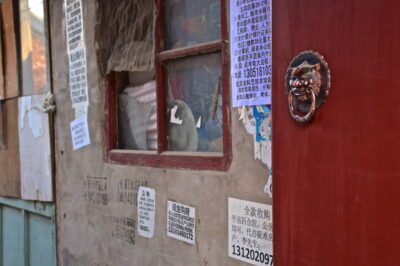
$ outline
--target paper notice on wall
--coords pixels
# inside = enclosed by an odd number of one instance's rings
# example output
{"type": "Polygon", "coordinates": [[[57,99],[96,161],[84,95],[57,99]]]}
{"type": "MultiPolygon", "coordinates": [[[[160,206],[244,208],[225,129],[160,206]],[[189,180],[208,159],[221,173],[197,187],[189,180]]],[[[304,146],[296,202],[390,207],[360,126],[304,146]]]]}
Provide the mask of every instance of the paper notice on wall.
{"type": "Polygon", "coordinates": [[[72,140],[73,150],[76,150],[82,147],[86,146],[90,144],[90,139],[88,127],[87,118],[86,116],[82,116],[70,123],[71,133],[72,140]]]}
{"type": "Polygon", "coordinates": [[[87,79],[86,56],[86,50],[85,46],[80,46],[73,50],[69,55],[70,89],[70,94],[73,106],[75,107],[80,104],[88,104],[87,79]]]}
{"type": "Polygon", "coordinates": [[[230,10],[230,38],[231,60],[232,99],[233,107],[259,105],[271,104],[271,69],[272,65],[271,56],[271,47],[272,43],[271,32],[271,0],[255,0],[250,2],[243,0],[231,1],[230,10]]]}
{"type": "Polygon", "coordinates": [[[272,206],[233,198],[229,198],[228,202],[229,214],[228,218],[229,222],[228,228],[229,234],[229,241],[228,251],[230,257],[256,265],[273,265],[273,243],[272,214],[272,206]]]}
{"type": "Polygon", "coordinates": [[[168,201],[167,212],[167,236],[192,244],[195,244],[195,208],[178,203],[170,201],[168,201]]]}
{"type": "Polygon", "coordinates": [[[73,107],[84,104],[88,105],[88,93],[87,70],[86,49],[84,39],[84,31],[82,13],[82,4],[81,0],[65,0],[65,12],[66,22],[67,42],[67,46],[69,58],[69,68],[70,94],[73,107]]]}
{"type": "Polygon", "coordinates": [[[144,237],[151,238],[154,236],[155,216],[155,190],[151,188],[141,186],[138,190],[138,196],[137,194],[138,200],[138,234],[144,237]]]}
{"type": "Polygon", "coordinates": [[[84,46],[84,41],[82,11],[82,4],[81,0],[64,0],[65,8],[66,25],[67,39],[67,43],[68,53],[75,49],[79,46],[84,46]]]}
{"type": "Polygon", "coordinates": [[[75,119],[76,119],[82,116],[87,116],[88,112],[88,105],[86,104],[77,104],[74,109],[75,109],[75,119]]]}

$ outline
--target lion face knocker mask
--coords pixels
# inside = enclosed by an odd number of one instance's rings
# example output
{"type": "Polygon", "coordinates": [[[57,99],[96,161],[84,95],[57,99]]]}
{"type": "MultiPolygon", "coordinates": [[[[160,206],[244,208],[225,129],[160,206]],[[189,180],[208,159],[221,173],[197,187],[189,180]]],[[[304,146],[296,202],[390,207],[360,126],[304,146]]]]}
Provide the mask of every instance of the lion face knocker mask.
{"type": "Polygon", "coordinates": [[[326,62],[320,54],[310,51],[304,51],[294,58],[286,72],[285,84],[287,89],[289,109],[291,115],[293,119],[300,123],[304,123],[310,121],[316,110],[325,100],[328,95],[330,86],[330,72],[326,62]]]}

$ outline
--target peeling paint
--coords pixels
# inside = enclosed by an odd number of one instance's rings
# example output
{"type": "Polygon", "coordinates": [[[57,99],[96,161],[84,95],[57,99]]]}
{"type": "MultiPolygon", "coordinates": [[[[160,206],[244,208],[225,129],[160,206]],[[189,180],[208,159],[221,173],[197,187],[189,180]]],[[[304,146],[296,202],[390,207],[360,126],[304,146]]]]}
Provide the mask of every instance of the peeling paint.
{"type": "Polygon", "coordinates": [[[51,108],[45,109],[43,105],[45,97],[45,95],[34,95],[32,96],[25,96],[18,99],[19,109],[19,132],[18,136],[19,140],[20,170],[21,178],[21,198],[28,200],[52,201],[52,166],[50,140],[49,115],[47,111],[51,112],[51,108]]]}
{"type": "Polygon", "coordinates": [[[270,168],[272,163],[271,154],[272,150],[272,146],[270,141],[256,141],[256,137],[254,134],[254,153],[255,159],[257,159],[259,160],[270,168]]]}
{"type": "Polygon", "coordinates": [[[24,127],[24,121],[26,112],[31,109],[31,105],[32,98],[29,96],[25,97],[21,97],[20,100],[19,110],[20,118],[20,128],[23,129],[24,127]]]}
{"type": "Polygon", "coordinates": [[[41,113],[33,107],[32,106],[32,98],[31,96],[27,96],[25,97],[21,97],[20,100],[19,112],[20,116],[20,129],[23,129],[25,125],[25,119],[27,113],[29,127],[31,130],[32,135],[36,138],[43,136],[43,122],[41,113]]]}
{"type": "Polygon", "coordinates": [[[31,130],[32,135],[36,138],[43,136],[43,122],[41,113],[37,110],[36,109],[32,109],[28,111],[28,123],[31,130]]]}
{"type": "Polygon", "coordinates": [[[243,120],[243,124],[248,134],[255,134],[255,120],[252,114],[252,112],[249,108],[249,107],[244,106],[246,107],[239,107],[238,110],[240,114],[240,116],[239,120],[243,120]]]}

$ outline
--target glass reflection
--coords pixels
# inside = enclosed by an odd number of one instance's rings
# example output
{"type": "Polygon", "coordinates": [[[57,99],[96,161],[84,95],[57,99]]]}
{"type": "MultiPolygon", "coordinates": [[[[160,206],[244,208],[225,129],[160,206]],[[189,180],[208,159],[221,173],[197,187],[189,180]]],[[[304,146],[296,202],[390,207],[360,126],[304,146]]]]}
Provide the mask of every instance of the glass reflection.
{"type": "Polygon", "coordinates": [[[167,117],[169,121],[168,128],[168,150],[175,151],[221,152],[223,147],[222,136],[222,111],[221,78],[221,59],[219,53],[190,57],[169,62],[166,66],[167,74],[168,96],[168,112],[167,117]]]}
{"type": "Polygon", "coordinates": [[[25,95],[43,93],[49,90],[49,83],[47,42],[44,14],[44,9],[43,0],[20,0],[20,28],[21,48],[22,82],[22,94],[25,95]]]}
{"type": "Polygon", "coordinates": [[[166,50],[195,45],[211,41],[219,40],[221,31],[220,16],[221,9],[220,4],[220,0],[169,0],[165,2],[165,42],[166,50]]]}

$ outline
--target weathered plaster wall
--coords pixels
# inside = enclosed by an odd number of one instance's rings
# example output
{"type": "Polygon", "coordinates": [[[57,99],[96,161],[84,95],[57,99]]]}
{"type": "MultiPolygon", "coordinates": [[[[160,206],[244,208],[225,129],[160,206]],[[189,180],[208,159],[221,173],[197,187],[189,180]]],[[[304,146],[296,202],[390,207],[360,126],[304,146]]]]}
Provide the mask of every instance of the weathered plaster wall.
{"type": "Polygon", "coordinates": [[[197,171],[114,165],[103,162],[104,90],[104,83],[97,64],[94,37],[96,4],[94,0],[82,1],[84,6],[83,10],[86,41],[90,107],[88,114],[91,141],[90,145],[76,151],[72,150],[69,124],[74,118],[68,89],[68,61],[66,43],[63,0],[50,0],[53,65],[53,84],[56,97],[57,112],[56,117],[56,184],[58,260],[60,265],[231,265],[240,265],[245,264],[228,256],[228,196],[256,202],[271,204],[271,199],[264,191],[268,170],[260,161],[254,159],[254,137],[246,132],[237,112],[232,109],[233,161],[228,172],[207,171],[197,171]],[[127,190],[129,196],[133,196],[138,184],[144,184],[156,190],[156,209],[155,236],[151,239],[140,237],[135,230],[134,243],[118,239],[117,217],[122,217],[137,220],[137,208],[134,201],[118,201],[118,193],[121,183],[131,184],[133,188],[127,190]],[[166,236],[166,215],[167,200],[172,200],[196,208],[196,245],[191,245],[166,236]],[[94,180],[100,181],[102,197],[97,201],[90,197],[90,189],[87,184],[94,180]],[[102,179],[92,179],[97,176],[102,179]]]}

